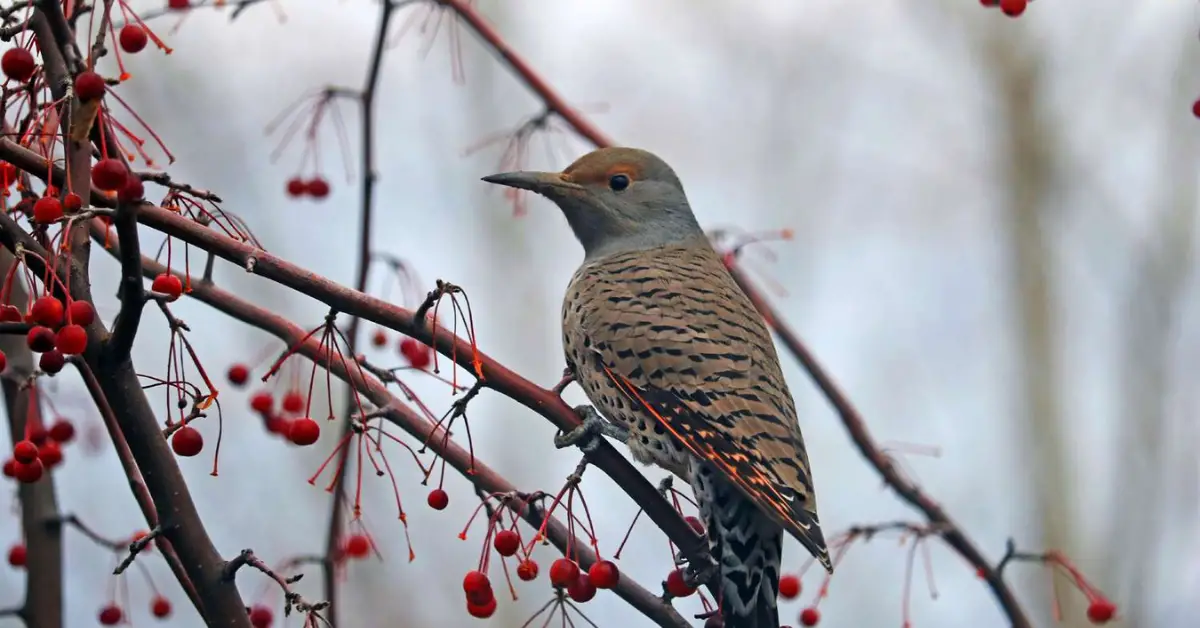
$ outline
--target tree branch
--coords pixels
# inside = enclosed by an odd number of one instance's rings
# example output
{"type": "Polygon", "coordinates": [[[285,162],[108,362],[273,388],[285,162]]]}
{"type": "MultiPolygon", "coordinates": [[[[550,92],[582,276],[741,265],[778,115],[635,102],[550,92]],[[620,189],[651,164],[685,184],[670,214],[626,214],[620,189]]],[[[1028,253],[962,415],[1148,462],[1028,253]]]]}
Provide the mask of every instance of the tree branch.
{"type": "Polygon", "coordinates": [[[120,256],[121,278],[119,293],[121,306],[113,324],[112,334],[105,343],[104,351],[106,360],[117,362],[128,359],[139,327],[147,298],[142,274],[140,248],[137,223],[136,219],[139,203],[118,203],[113,221],[118,235],[123,242],[127,242],[131,245],[124,248],[125,254],[120,256]]]}

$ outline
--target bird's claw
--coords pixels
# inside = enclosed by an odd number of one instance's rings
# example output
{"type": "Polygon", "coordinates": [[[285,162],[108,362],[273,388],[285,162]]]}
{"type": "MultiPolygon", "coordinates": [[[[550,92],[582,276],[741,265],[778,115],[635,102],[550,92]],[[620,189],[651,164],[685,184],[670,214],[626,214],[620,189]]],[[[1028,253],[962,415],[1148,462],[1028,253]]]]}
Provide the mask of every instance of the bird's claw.
{"type": "Polygon", "coordinates": [[[698,566],[688,565],[683,572],[683,579],[685,584],[691,588],[696,588],[708,582],[710,578],[714,575],[717,569],[717,564],[711,560],[706,560],[703,565],[698,566]]]}
{"type": "Polygon", "coordinates": [[[627,439],[629,434],[628,430],[601,417],[592,406],[582,405],[574,408],[575,413],[580,416],[582,423],[577,427],[567,432],[561,432],[555,435],[554,440],[555,446],[560,449],[574,445],[578,445],[585,454],[593,451],[602,440],[601,436],[608,436],[623,442],[627,439]]]}

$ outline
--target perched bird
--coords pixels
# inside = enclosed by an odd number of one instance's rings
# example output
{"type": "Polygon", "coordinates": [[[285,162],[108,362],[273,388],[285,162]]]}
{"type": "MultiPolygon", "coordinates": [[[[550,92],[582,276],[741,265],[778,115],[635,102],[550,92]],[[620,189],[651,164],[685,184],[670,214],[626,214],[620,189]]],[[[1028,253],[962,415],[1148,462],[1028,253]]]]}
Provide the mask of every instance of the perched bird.
{"type": "Polygon", "coordinates": [[[638,462],[657,464],[691,482],[718,571],[721,610],[725,628],[779,628],[777,604],[783,531],[788,531],[831,572],[833,568],[818,520],[813,481],[792,398],[765,322],[732,278],[694,216],[677,175],[662,159],[642,149],[602,148],[581,157],[560,173],[514,172],[487,176],[483,181],[533,191],[557,203],[585,252],[585,259],[572,278],[562,306],[563,340],[569,370],[601,415],[584,410],[584,426],[556,440],[560,446],[605,434],[623,441],[638,462]]]}

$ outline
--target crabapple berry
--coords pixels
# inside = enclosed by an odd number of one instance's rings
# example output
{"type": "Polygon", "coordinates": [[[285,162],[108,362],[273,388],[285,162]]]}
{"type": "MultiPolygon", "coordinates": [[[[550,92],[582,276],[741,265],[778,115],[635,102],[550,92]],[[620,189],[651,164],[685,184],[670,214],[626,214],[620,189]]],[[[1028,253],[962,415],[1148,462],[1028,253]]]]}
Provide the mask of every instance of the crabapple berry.
{"type": "Polygon", "coordinates": [[[668,574],[665,585],[668,593],[672,596],[678,598],[688,597],[696,592],[696,589],[691,587],[686,583],[682,569],[677,568],[673,570],[668,574]]]}
{"type": "Polygon", "coordinates": [[[56,338],[55,334],[50,328],[38,325],[30,329],[27,335],[27,345],[32,351],[40,353],[52,350],[55,346],[56,338]]]}
{"type": "Polygon", "coordinates": [[[316,421],[309,417],[303,417],[291,421],[289,426],[288,437],[292,443],[301,446],[306,446],[314,444],[319,439],[320,433],[320,426],[316,421]]]}
{"type": "Polygon", "coordinates": [[[78,325],[85,327],[91,324],[95,319],[95,310],[90,302],[79,300],[73,300],[68,307],[68,320],[78,325]]]}
{"type": "Polygon", "coordinates": [[[37,446],[32,442],[28,440],[17,441],[13,447],[13,456],[16,461],[20,463],[26,464],[31,462],[37,458],[37,446]]]}
{"type": "Polygon", "coordinates": [[[125,182],[118,191],[118,198],[121,202],[128,203],[134,203],[142,200],[145,193],[144,185],[140,178],[136,176],[127,176],[125,182]]]}
{"type": "Polygon", "coordinates": [[[168,0],[168,8],[176,11],[187,10],[190,6],[190,0],[168,0]]]}
{"type": "Polygon", "coordinates": [[[91,71],[85,71],[77,75],[74,81],[74,89],[77,97],[82,101],[88,101],[100,98],[105,94],[105,84],[104,80],[98,73],[91,71]]]}
{"type": "Polygon", "coordinates": [[[324,179],[318,176],[309,180],[305,185],[306,191],[308,195],[316,199],[322,199],[328,196],[330,192],[330,184],[324,179]]]}
{"type": "Polygon", "coordinates": [[[802,583],[798,576],[792,574],[788,574],[781,577],[779,583],[779,594],[783,599],[790,600],[794,599],[799,596],[802,589],[802,583]]]}
{"type": "Polygon", "coordinates": [[[467,601],[467,609],[469,614],[476,618],[489,618],[494,614],[497,607],[497,601],[493,595],[485,604],[475,604],[469,598],[467,601]]]}
{"type": "Polygon", "coordinates": [[[515,555],[520,546],[520,539],[518,534],[514,530],[505,529],[497,532],[494,537],[493,542],[494,547],[501,556],[509,557],[515,555]]]}
{"type": "Polygon", "coordinates": [[[550,580],[553,585],[557,587],[565,587],[569,585],[577,579],[580,573],[580,569],[576,563],[566,558],[558,558],[552,564],[549,573],[550,580]]]}
{"type": "Polygon", "coordinates": [[[428,367],[432,360],[431,349],[412,338],[404,338],[400,344],[400,352],[409,362],[414,368],[422,369],[428,367]]]}
{"type": "Polygon", "coordinates": [[[61,447],[56,441],[50,440],[43,444],[38,451],[38,457],[47,469],[53,468],[62,462],[63,456],[61,447]]]}
{"type": "Polygon", "coordinates": [[[282,402],[282,407],[284,411],[295,414],[301,412],[304,408],[304,397],[300,391],[296,390],[292,390],[285,393],[282,402]]]}
{"type": "Polygon", "coordinates": [[[0,68],[7,77],[19,82],[27,82],[33,75],[36,67],[33,55],[26,49],[18,47],[7,50],[0,58],[0,68]]]}
{"type": "Polygon", "coordinates": [[[291,424],[291,420],[275,415],[268,414],[265,419],[265,424],[268,432],[279,435],[286,439],[289,435],[291,424]]]}
{"type": "Polygon", "coordinates": [[[494,599],[494,595],[490,581],[486,575],[479,571],[471,571],[466,574],[463,581],[463,589],[466,595],[468,602],[479,605],[485,605],[490,600],[494,599]]]}
{"type": "Polygon", "coordinates": [[[1027,9],[1028,0],[1000,0],[999,5],[1003,13],[1008,16],[1014,18],[1019,16],[1027,9]]]}
{"type": "Polygon", "coordinates": [[[45,373],[51,375],[55,375],[65,367],[66,359],[63,353],[57,349],[53,348],[41,354],[39,361],[39,369],[45,373]]]}
{"type": "Polygon", "coordinates": [[[43,225],[53,223],[63,218],[64,214],[63,206],[60,200],[51,196],[44,196],[36,201],[33,206],[33,217],[34,221],[43,225]]]}
{"type": "Polygon", "coordinates": [[[243,386],[247,383],[249,376],[249,369],[246,365],[240,364],[234,364],[229,369],[227,375],[229,381],[234,385],[239,387],[243,386]]]}
{"type": "Polygon", "coordinates": [[[91,171],[91,179],[94,186],[100,190],[114,192],[123,187],[129,175],[127,166],[115,158],[103,158],[94,164],[91,171]]]}
{"type": "Polygon", "coordinates": [[[385,331],[381,329],[377,329],[373,334],[371,340],[372,344],[376,347],[384,347],[387,343],[387,335],[385,331]]]}
{"type": "Polygon", "coordinates": [[[1192,108],[1192,112],[1195,117],[1200,118],[1200,99],[1193,102],[1192,108]]]}
{"type": "Polygon", "coordinates": [[[28,484],[34,483],[41,479],[45,469],[44,465],[40,459],[36,459],[29,463],[25,463],[15,462],[15,476],[18,481],[28,484]]]}
{"type": "Polygon", "coordinates": [[[692,516],[685,517],[685,521],[697,534],[701,535],[705,535],[705,527],[703,523],[696,517],[692,516]]]}
{"type": "Polygon", "coordinates": [[[0,371],[4,371],[7,366],[7,356],[0,350],[0,371]]]}
{"type": "Polygon", "coordinates": [[[519,578],[523,581],[531,581],[537,578],[539,570],[538,564],[534,561],[529,559],[520,562],[517,567],[516,571],[519,578]]]}
{"type": "Polygon", "coordinates": [[[48,431],[40,424],[35,424],[28,427],[26,439],[39,446],[45,442],[49,437],[48,431]]]}
{"type": "Polygon", "coordinates": [[[101,609],[98,616],[99,624],[107,626],[117,625],[121,622],[123,615],[122,609],[114,603],[111,603],[101,609]]]}
{"type": "Polygon", "coordinates": [[[580,573],[576,579],[567,586],[567,594],[575,601],[581,603],[587,602],[594,598],[597,592],[597,588],[591,581],[588,574],[580,573]]]}
{"type": "Polygon", "coordinates": [[[64,211],[68,213],[72,213],[80,211],[82,209],[83,203],[82,198],[77,194],[70,192],[64,197],[63,201],[64,211]]]}
{"type": "Polygon", "coordinates": [[[286,185],[287,194],[292,197],[300,197],[308,193],[306,182],[302,179],[298,177],[294,177],[289,179],[286,185]]]}
{"type": "Polygon", "coordinates": [[[811,627],[817,625],[820,619],[820,611],[815,607],[808,607],[801,611],[799,618],[802,625],[811,627]]]}
{"type": "Polygon", "coordinates": [[[65,355],[78,355],[83,353],[87,345],[87,334],[83,327],[77,324],[70,324],[63,327],[58,333],[56,337],[55,345],[58,350],[65,355]]]}
{"type": "Polygon", "coordinates": [[[161,273],[154,278],[151,285],[151,290],[168,296],[168,301],[175,301],[181,296],[183,289],[181,280],[176,275],[165,273],[161,273]]]}
{"type": "Polygon", "coordinates": [[[267,391],[261,391],[252,395],[250,402],[251,408],[261,414],[269,414],[273,408],[273,397],[271,393],[267,391]]]}
{"type": "Polygon", "coordinates": [[[347,555],[353,558],[364,558],[370,553],[370,541],[365,535],[359,534],[355,534],[348,537],[345,543],[344,550],[347,555]]]}
{"type": "Polygon", "coordinates": [[[249,610],[249,621],[254,628],[269,628],[273,622],[273,613],[270,608],[260,605],[256,605],[249,610]]]}
{"type": "Polygon", "coordinates": [[[50,427],[48,433],[50,438],[56,442],[64,444],[70,442],[73,438],[75,434],[75,429],[72,423],[68,420],[64,418],[59,418],[50,427]]]}
{"type": "Polygon", "coordinates": [[[157,618],[165,618],[170,615],[172,608],[169,600],[162,596],[157,596],[152,600],[151,609],[152,614],[157,618]]]}
{"type": "Polygon", "coordinates": [[[616,587],[619,581],[619,570],[614,562],[606,560],[602,560],[593,564],[589,569],[587,575],[591,582],[596,588],[605,589],[612,589],[616,587]]]}
{"type": "Polygon", "coordinates": [[[448,505],[449,498],[447,492],[440,488],[438,488],[430,491],[430,492],[427,498],[428,505],[435,510],[444,510],[448,505]]]}
{"type": "Polygon", "coordinates": [[[185,457],[190,457],[198,455],[201,451],[203,447],[203,438],[199,431],[187,425],[185,425],[176,430],[172,437],[171,442],[172,448],[177,455],[185,457]]]}
{"type": "Polygon", "coordinates": [[[0,307],[0,322],[22,322],[24,319],[20,311],[16,306],[10,304],[6,304],[0,307]]]}
{"type": "Polygon", "coordinates": [[[25,544],[14,544],[9,550],[7,557],[8,563],[12,566],[17,568],[24,567],[27,561],[27,550],[25,544]]]}
{"type": "Polygon", "coordinates": [[[127,24],[121,30],[118,37],[120,46],[123,51],[132,54],[139,52],[145,48],[148,42],[148,36],[144,27],[137,24],[127,24]]]}
{"type": "Polygon", "coordinates": [[[1105,624],[1115,616],[1117,608],[1111,601],[1103,598],[1097,598],[1090,603],[1087,609],[1087,618],[1094,624],[1105,624]]]}
{"type": "Polygon", "coordinates": [[[36,324],[47,327],[56,327],[62,323],[64,314],[64,308],[62,303],[58,298],[48,295],[37,298],[29,309],[29,319],[36,324]]]}

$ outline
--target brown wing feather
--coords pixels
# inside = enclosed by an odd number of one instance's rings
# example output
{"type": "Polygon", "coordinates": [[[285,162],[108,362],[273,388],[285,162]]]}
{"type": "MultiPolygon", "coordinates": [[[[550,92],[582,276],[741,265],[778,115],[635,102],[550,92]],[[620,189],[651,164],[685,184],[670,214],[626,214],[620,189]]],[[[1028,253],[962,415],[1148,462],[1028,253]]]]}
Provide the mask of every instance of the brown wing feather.
{"type": "Polygon", "coordinates": [[[572,284],[581,287],[580,302],[567,310],[566,333],[583,333],[579,342],[597,356],[605,373],[629,399],[660,423],[695,455],[710,461],[730,477],[762,510],[785,527],[826,565],[829,558],[819,526],[807,455],[799,430],[794,405],[780,369],[772,340],[759,314],[731,278],[715,252],[706,243],[619,254],[581,268],[572,284]]]}

